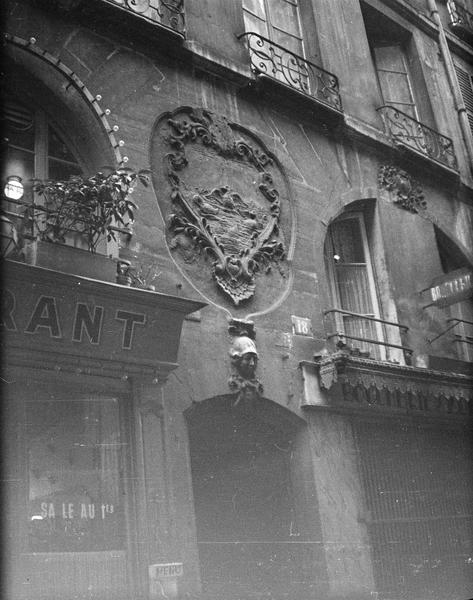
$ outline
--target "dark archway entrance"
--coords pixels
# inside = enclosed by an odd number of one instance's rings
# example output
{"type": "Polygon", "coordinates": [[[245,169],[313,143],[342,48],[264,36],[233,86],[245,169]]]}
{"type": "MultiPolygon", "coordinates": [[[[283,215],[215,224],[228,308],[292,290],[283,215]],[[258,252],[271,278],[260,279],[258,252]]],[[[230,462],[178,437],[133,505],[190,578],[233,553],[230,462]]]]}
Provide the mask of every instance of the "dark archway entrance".
{"type": "Polygon", "coordinates": [[[232,405],[232,398],[225,397],[205,402],[192,408],[187,415],[188,420],[198,545],[202,579],[205,598],[252,600],[267,598],[294,600],[299,598],[307,600],[321,591],[325,578],[318,522],[318,515],[307,443],[304,442],[304,423],[288,411],[269,401],[232,405]]]}

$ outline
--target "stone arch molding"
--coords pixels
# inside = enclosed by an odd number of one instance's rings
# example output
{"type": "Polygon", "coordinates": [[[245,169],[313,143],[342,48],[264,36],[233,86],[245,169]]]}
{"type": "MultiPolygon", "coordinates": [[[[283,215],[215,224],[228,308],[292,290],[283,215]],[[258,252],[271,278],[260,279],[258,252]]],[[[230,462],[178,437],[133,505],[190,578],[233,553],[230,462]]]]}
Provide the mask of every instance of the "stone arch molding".
{"type": "Polygon", "coordinates": [[[75,131],[81,134],[74,136],[73,144],[89,170],[113,163],[123,166],[129,159],[120,152],[123,142],[116,139],[115,134],[118,129],[117,125],[111,126],[107,118],[111,111],[102,108],[100,93],[94,96],[76,74],[61,59],[38,46],[34,37],[28,40],[8,34],[4,34],[5,48],[3,67],[5,78],[20,95],[30,96],[30,102],[42,107],[65,133],[72,123],[75,131]]]}
{"type": "Polygon", "coordinates": [[[173,112],[164,114],[157,120],[152,134],[150,152],[154,183],[158,202],[166,227],[166,241],[174,262],[186,277],[210,301],[237,315],[262,312],[286,295],[291,281],[288,254],[291,248],[293,212],[286,178],[278,161],[255,135],[241,126],[231,123],[226,118],[201,108],[181,107],[173,112]]]}
{"type": "Polygon", "coordinates": [[[377,199],[378,194],[375,188],[367,186],[368,187],[360,187],[352,188],[341,194],[334,201],[327,204],[324,210],[321,214],[321,220],[326,226],[344,212],[344,211],[349,205],[362,200],[368,200],[377,199]]]}
{"type": "Polygon", "coordinates": [[[189,423],[196,416],[200,418],[204,418],[208,421],[212,416],[221,415],[239,414],[250,417],[253,421],[256,417],[265,422],[271,427],[276,428],[280,428],[281,432],[290,430],[294,432],[302,428],[307,427],[308,423],[303,413],[297,413],[290,407],[282,405],[275,401],[263,396],[259,398],[258,402],[245,401],[235,406],[233,394],[224,394],[215,396],[208,397],[199,401],[195,401],[189,406],[183,410],[184,417],[189,423]]]}

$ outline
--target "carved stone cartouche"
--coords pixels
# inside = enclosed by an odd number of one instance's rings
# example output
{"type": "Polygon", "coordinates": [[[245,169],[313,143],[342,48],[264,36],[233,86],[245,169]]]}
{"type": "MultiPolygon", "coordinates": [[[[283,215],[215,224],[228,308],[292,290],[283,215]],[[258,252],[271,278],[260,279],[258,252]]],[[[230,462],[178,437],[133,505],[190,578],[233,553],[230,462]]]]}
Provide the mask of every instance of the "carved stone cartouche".
{"type": "Polygon", "coordinates": [[[280,212],[279,192],[275,189],[271,171],[274,167],[273,160],[258,147],[253,147],[230,126],[225,118],[219,118],[207,111],[184,109],[167,122],[166,144],[173,150],[166,155],[167,177],[171,187],[172,212],[167,219],[168,230],[171,235],[170,248],[179,252],[186,263],[190,264],[200,255],[211,259],[211,273],[219,289],[236,305],[251,298],[255,293],[257,273],[270,272],[273,265],[278,266],[285,259],[286,250],[279,230],[280,212]],[[192,189],[181,179],[189,164],[188,151],[193,145],[210,149],[213,157],[242,165],[240,168],[255,170],[252,190],[244,194],[236,192],[231,181],[223,181],[221,186],[205,189],[198,187],[192,189]]]}

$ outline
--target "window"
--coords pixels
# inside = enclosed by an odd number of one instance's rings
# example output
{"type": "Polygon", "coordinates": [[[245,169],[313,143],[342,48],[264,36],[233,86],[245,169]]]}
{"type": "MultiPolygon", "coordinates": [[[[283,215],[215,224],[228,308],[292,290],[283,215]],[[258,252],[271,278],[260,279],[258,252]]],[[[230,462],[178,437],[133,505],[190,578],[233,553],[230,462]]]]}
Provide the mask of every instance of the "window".
{"type": "Polygon", "coordinates": [[[374,62],[376,69],[380,89],[384,104],[392,106],[407,114],[411,117],[417,120],[418,116],[411,85],[405,53],[401,44],[395,44],[376,42],[372,49],[374,62]]]}
{"type": "Polygon", "coordinates": [[[419,106],[416,106],[416,95],[419,99],[423,94],[421,89],[414,90],[414,81],[417,89],[421,84],[422,77],[415,59],[415,51],[410,32],[381,13],[362,3],[361,7],[367,36],[371,52],[373,64],[376,74],[382,103],[403,112],[413,119],[419,120],[419,106]]]}
{"type": "Polygon", "coordinates": [[[386,132],[394,144],[412,150],[416,156],[434,161],[456,172],[458,168],[452,140],[436,131],[435,117],[430,102],[430,96],[424,75],[425,67],[416,48],[416,37],[407,21],[401,24],[398,20],[393,20],[366,4],[361,3],[367,38],[371,51],[374,70],[378,84],[380,104],[377,108],[386,132]]]}
{"type": "MultiPolygon", "coordinates": [[[[83,168],[74,147],[74,138],[67,140],[60,129],[52,122],[45,110],[38,106],[28,105],[9,92],[3,104],[2,111],[3,133],[2,179],[4,183],[10,175],[20,177],[24,188],[24,194],[22,200],[5,202],[3,209],[7,216],[16,223],[22,220],[24,204],[29,204],[33,199],[33,180],[68,180],[71,176],[83,174],[83,168]]],[[[87,249],[89,244],[77,226],[74,231],[70,230],[64,238],[67,245],[87,249]]],[[[108,241],[103,237],[97,247],[99,253],[113,255],[117,254],[117,244],[114,240],[108,241]]],[[[35,195],[34,200],[37,204],[45,204],[45,196],[35,195]]],[[[47,207],[54,211],[54,206],[47,207]]]]}
{"type": "MultiPolygon", "coordinates": [[[[78,175],[82,173],[82,169],[73,153],[59,132],[50,122],[45,112],[40,108],[33,109],[25,105],[10,94],[3,106],[3,121],[4,149],[2,159],[2,180],[5,181],[10,176],[16,176],[20,178],[24,187],[24,197],[19,201],[7,202],[3,208],[7,215],[15,221],[21,219],[22,210],[20,205],[33,201],[33,179],[39,179],[44,180],[48,179],[57,180],[67,179],[73,175],[78,175]]],[[[81,240],[76,237],[66,240],[71,245],[81,244],[81,240]]],[[[43,202],[43,198],[39,197],[34,199],[39,204],[43,202]]]]}
{"type": "Polygon", "coordinates": [[[454,64],[457,77],[464,103],[465,103],[466,111],[471,131],[473,136],[473,75],[456,62],[454,64]]]}
{"type": "Polygon", "coordinates": [[[243,6],[245,27],[248,32],[255,32],[267,38],[300,56],[304,56],[304,49],[298,3],[298,0],[243,0],[243,6]]]}
{"type": "Polygon", "coordinates": [[[123,550],[125,542],[123,494],[121,476],[123,469],[123,446],[120,439],[118,400],[90,400],[52,401],[26,403],[27,424],[29,520],[28,551],[33,552],[71,552],[123,550]]]}
{"type": "Polygon", "coordinates": [[[382,346],[367,343],[362,340],[378,340],[383,341],[384,337],[381,323],[363,317],[379,318],[379,307],[377,297],[364,217],[362,213],[348,213],[336,219],[329,227],[325,249],[325,254],[335,308],[342,312],[334,312],[337,331],[345,335],[347,344],[363,351],[369,351],[371,358],[382,359],[386,357],[386,352],[382,346]]]}
{"type": "MultiPolygon", "coordinates": [[[[441,309],[441,315],[444,320],[444,333],[449,334],[439,338],[439,342],[445,340],[448,350],[453,352],[457,359],[466,361],[473,362],[473,299],[470,298],[441,309]]],[[[470,268],[468,262],[458,250],[455,244],[444,234],[437,228],[435,229],[438,251],[441,265],[443,273],[447,274],[458,269],[465,268],[470,268]]],[[[437,351],[442,347],[437,345],[432,348],[437,351]]]]}
{"type": "Polygon", "coordinates": [[[5,597],[41,600],[63,600],[77,598],[112,600],[130,598],[128,563],[130,559],[130,473],[126,402],[116,397],[76,390],[77,384],[67,380],[61,386],[29,377],[20,383],[6,386],[4,396],[8,418],[4,443],[5,470],[11,475],[5,495],[9,546],[5,597]]]}
{"type": "Polygon", "coordinates": [[[298,0],[243,0],[243,10],[246,33],[255,33],[258,37],[251,35],[249,41],[250,51],[257,56],[258,70],[275,78],[292,87],[307,93],[310,87],[310,72],[304,60],[298,60],[298,57],[304,58],[305,54],[299,10],[298,0]],[[259,36],[266,38],[269,42],[264,42],[259,36]]]}
{"type": "Polygon", "coordinates": [[[380,95],[383,103],[407,114],[411,119],[415,119],[430,127],[435,127],[435,120],[429,98],[429,93],[424,75],[424,66],[419,57],[415,36],[408,22],[402,23],[387,17],[381,12],[362,2],[361,6],[367,39],[371,52],[374,69],[377,77],[380,95]]]}
{"type": "Polygon", "coordinates": [[[27,194],[31,192],[32,179],[67,179],[70,175],[80,174],[82,170],[77,159],[60,134],[49,121],[44,111],[40,109],[30,109],[15,98],[11,97],[3,105],[3,118],[4,122],[3,133],[6,146],[6,155],[3,162],[3,177],[14,175],[21,177],[27,194]]]}

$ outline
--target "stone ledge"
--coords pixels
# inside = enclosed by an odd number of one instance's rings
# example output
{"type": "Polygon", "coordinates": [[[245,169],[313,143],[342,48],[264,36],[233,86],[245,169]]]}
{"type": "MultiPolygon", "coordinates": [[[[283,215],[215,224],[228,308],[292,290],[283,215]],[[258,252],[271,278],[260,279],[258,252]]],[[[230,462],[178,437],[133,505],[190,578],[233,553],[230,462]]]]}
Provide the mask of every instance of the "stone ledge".
{"type": "Polygon", "coordinates": [[[229,79],[239,86],[245,86],[255,79],[249,66],[237,63],[224,57],[194,40],[185,40],[181,46],[192,54],[192,63],[197,67],[209,73],[229,79]]]}

